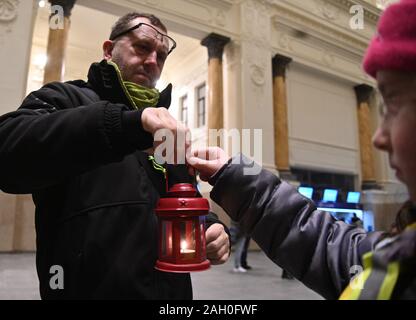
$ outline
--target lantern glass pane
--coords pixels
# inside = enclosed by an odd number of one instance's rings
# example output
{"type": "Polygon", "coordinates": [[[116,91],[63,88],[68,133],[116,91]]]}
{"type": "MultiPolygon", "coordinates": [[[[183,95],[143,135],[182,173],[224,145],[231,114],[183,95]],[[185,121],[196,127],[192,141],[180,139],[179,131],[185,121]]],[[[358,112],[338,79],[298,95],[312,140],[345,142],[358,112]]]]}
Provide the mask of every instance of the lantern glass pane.
{"type": "Polygon", "coordinates": [[[201,241],[199,242],[200,246],[201,247],[197,249],[205,253],[205,252],[204,248],[206,247],[205,238],[206,237],[201,235],[205,235],[205,217],[200,217],[199,221],[200,233],[201,241]]]}
{"type": "Polygon", "coordinates": [[[193,220],[187,220],[180,223],[180,230],[181,236],[180,251],[181,259],[191,259],[195,258],[196,254],[195,227],[196,229],[195,221],[193,220]]]}
{"type": "Polygon", "coordinates": [[[162,256],[166,257],[168,256],[172,256],[173,250],[172,229],[172,222],[170,221],[163,221],[162,224],[162,256]]]}

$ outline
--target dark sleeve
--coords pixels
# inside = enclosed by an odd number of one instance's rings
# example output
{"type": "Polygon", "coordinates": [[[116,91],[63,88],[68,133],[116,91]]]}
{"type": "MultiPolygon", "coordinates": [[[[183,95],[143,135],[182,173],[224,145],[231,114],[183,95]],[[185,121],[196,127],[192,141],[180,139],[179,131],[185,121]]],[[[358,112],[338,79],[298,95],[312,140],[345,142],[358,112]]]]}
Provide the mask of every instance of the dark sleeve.
{"type": "Polygon", "coordinates": [[[129,113],[124,105],[101,101],[79,106],[64,84],[52,83],[33,93],[28,96],[17,111],[11,112],[0,117],[0,189],[6,192],[15,193],[31,193],[35,191],[58,183],[72,176],[80,174],[104,164],[121,161],[125,155],[133,152],[137,149],[145,149],[151,146],[153,140],[150,134],[144,131],[141,125],[141,115],[139,111],[129,113]]]}
{"type": "Polygon", "coordinates": [[[383,234],[375,233],[368,234],[362,229],[351,226],[335,219],[329,213],[317,210],[313,202],[299,194],[296,189],[270,172],[259,168],[259,175],[244,175],[244,166],[231,162],[226,165],[216,178],[215,184],[210,197],[222,207],[233,220],[240,221],[244,230],[249,233],[271,260],[289,272],[306,285],[328,299],[334,299],[338,298],[351,279],[350,268],[355,265],[362,265],[361,255],[373,249],[375,244],[383,234]]]}

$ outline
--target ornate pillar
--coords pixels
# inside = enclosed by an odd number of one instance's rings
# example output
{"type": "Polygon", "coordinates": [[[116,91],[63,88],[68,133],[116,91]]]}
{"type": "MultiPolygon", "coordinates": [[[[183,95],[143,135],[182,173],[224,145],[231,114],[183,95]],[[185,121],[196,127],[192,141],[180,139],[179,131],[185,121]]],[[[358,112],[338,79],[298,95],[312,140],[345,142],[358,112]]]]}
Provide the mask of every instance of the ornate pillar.
{"type": "Polygon", "coordinates": [[[273,50],[271,46],[271,12],[270,3],[266,1],[245,0],[240,2],[241,39],[238,43],[234,43],[234,53],[236,61],[229,73],[238,75],[233,83],[228,84],[229,89],[237,96],[229,98],[229,102],[234,104],[234,110],[233,114],[228,113],[229,117],[235,117],[235,119],[226,119],[230,122],[234,121],[243,131],[242,140],[242,152],[248,155],[267,169],[277,174],[274,157],[273,107],[272,60],[273,50]]]}
{"type": "MultiPolygon", "coordinates": [[[[0,0],[0,67],[3,76],[0,77],[0,94],[1,98],[0,111],[0,115],[10,112],[17,109],[21,103],[26,93],[32,38],[38,3],[36,0],[0,0]]],[[[0,191],[0,252],[4,252],[29,250],[33,250],[35,246],[34,215],[34,207],[30,196],[6,194],[0,191]],[[20,217],[25,216],[25,228],[24,233],[17,233],[15,229],[18,229],[20,220],[17,215],[19,200],[24,197],[31,202],[25,207],[26,212],[20,217]],[[18,245],[15,241],[18,238],[20,240],[18,245]],[[25,242],[25,247],[19,246],[25,242]]]]}
{"type": "Polygon", "coordinates": [[[0,110],[0,114],[16,110],[22,101],[26,93],[27,78],[28,74],[33,31],[37,11],[37,1],[11,0],[0,0],[0,67],[2,71],[0,79],[0,93],[1,99],[0,110]]]}
{"type": "Polygon", "coordinates": [[[293,180],[293,177],[290,172],[289,155],[288,115],[287,106],[286,70],[287,66],[291,63],[292,59],[288,57],[277,54],[272,60],[273,80],[273,96],[274,118],[275,163],[280,176],[284,179],[288,180],[293,180]]]}
{"type": "Polygon", "coordinates": [[[65,56],[70,25],[70,18],[71,12],[76,0],[50,0],[52,8],[52,13],[49,20],[50,24],[47,48],[47,55],[48,59],[45,67],[44,78],[44,84],[55,81],[63,81],[64,71],[65,56]],[[54,12],[54,6],[59,9],[54,12]]]}
{"type": "Polygon", "coordinates": [[[360,150],[361,162],[362,184],[362,190],[371,189],[378,189],[376,181],[372,140],[371,124],[370,105],[370,99],[373,93],[374,89],[370,86],[363,84],[354,87],[357,98],[357,108],[358,120],[359,134],[360,150]]]}
{"type": "MultiPolygon", "coordinates": [[[[207,121],[208,121],[207,125],[208,129],[215,129],[219,130],[224,128],[223,91],[223,71],[222,58],[225,46],[231,39],[214,33],[212,33],[201,41],[201,45],[206,46],[208,49],[209,62],[208,71],[208,80],[207,89],[208,93],[207,104],[207,114],[208,112],[207,121]]],[[[218,145],[218,141],[209,141],[209,145],[218,145]]]]}

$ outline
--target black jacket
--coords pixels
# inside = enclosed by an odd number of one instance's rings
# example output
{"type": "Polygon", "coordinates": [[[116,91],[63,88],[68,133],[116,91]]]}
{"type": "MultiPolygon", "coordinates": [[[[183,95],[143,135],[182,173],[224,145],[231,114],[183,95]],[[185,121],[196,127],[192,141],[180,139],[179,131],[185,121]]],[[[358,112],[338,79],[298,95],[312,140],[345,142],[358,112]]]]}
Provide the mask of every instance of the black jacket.
{"type": "MultiPolygon", "coordinates": [[[[351,279],[363,264],[362,255],[373,250],[373,269],[359,298],[376,298],[390,263],[400,262],[400,272],[391,299],[416,299],[416,230],[409,229],[395,239],[386,238],[387,234],[380,232],[367,233],[362,229],[337,221],[327,212],[318,210],[312,201],[298,193],[296,189],[273,174],[258,167],[259,175],[248,175],[244,173],[245,166],[231,163],[250,163],[249,159],[241,159],[235,158],[223,167],[209,182],[214,185],[210,197],[221,206],[233,220],[239,221],[244,230],[249,233],[271,260],[289,272],[306,285],[328,299],[337,299],[348,285],[351,279]],[[387,245],[382,246],[380,240],[388,240],[387,245]]],[[[257,171],[250,168],[251,173],[257,171]]]]}
{"type": "MultiPolygon", "coordinates": [[[[157,257],[157,220],[154,209],[159,198],[165,191],[164,175],[154,170],[145,153],[137,150],[144,150],[152,146],[154,138],[141,127],[141,111],[134,110],[122,90],[114,68],[103,62],[91,65],[87,83],[81,80],[64,83],[52,83],[29,95],[18,110],[0,117],[0,190],[11,193],[32,193],[36,207],[37,267],[42,298],[57,299],[85,298],[140,299],[192,299],[192,289],[189,274],[175,274],[156,271],[154,267],[157,257]],[[64,271],[64,290],[52,290],[49,283],[54,274],[49,272],[53,265],[62,266],[64,271]]],[[[176,167],[169,170],[169,182],[187,182],[188,177],[185,168],[176,167]]],[[[158,105],[166,107],[170,105],[170,86],[161,95],[158,105]]],[[[212,213],[207,219],[207,225],[218,222],[212,213]]]]}

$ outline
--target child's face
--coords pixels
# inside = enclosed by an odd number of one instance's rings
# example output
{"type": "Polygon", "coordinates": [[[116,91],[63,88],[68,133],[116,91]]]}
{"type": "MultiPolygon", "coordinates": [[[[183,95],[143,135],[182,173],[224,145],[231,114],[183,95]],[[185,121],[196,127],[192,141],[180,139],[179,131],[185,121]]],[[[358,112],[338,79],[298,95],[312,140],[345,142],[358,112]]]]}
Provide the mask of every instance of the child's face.
{"type": "Polygon", "coordinates": [[[398,178],[407,185],[412,201],[416,203],[416,74],[412,74],[393,71],[379,71],[377,75],[378,86],[384,100],[383,119],[373,138],[373,142],[376,148],[386,151],[389,155],[390,165],[395,171],[398,178]]]}

